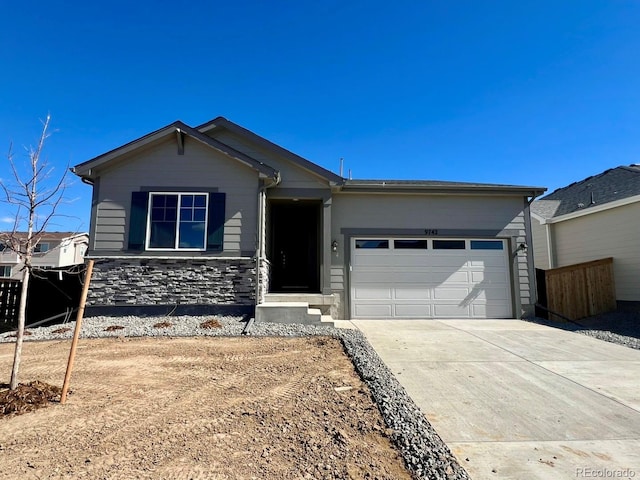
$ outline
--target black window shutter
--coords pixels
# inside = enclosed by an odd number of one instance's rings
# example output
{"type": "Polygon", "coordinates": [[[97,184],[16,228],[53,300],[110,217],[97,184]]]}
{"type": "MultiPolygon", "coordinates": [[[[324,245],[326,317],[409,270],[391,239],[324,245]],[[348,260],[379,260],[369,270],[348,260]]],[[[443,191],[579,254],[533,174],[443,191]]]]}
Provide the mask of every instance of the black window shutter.
{"type": "Polygon", "coordinates": [[[213,192],[209,194],[209,219],[207,227],[207,251],[222,251],[223,249],[225,215],[225,205],[226,193],[213,192]]]}
{"type": "Polygon", "coordinates": [[[132,192],[129,225],[129,230],[128,249],[135,251],[144,251],[146,232],[147,220],[147,216],[149,196],[149,192],[132,192]]]}

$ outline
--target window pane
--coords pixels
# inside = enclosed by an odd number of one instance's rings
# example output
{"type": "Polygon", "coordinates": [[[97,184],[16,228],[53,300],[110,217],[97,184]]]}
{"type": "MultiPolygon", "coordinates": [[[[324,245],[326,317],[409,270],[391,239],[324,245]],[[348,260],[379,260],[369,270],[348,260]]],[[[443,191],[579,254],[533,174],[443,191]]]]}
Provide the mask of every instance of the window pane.
{"type": "Polygon", "coordinates": [[[181,207],[192,207],[193,205],[193,195],[183,195],[181,198],[181,207]]]}
{"type": "Polygon", "coordinates": [[[165,206],[165,202],[166,196],[164,195],[153,195],[152,200],[152,207],[156,208],[165,206]]]}
{"type": "Polygon", "coordinates": [[[176,221],[173,222],[152,222],[150,235],[149,246],[152,248],[175,248],[175,237],[176,221]]]}
{"type": "Polygon", "coordinates": [[[180,224],[179,231],[179,248],[204,248],[204,238],[205,226],[204,222],[186,222],[180,224]]]}
{"type": "Polygon", "coordinates": [[[428,240],[394,240],[394,249],[428,249],[428,240]]]}
{"type": "Polygon", "coordinates": [[[151,217],[152,221],[163,221],[164,219],[164,208],[153,208],[151,217]]]}
{"type": "Polygon", "coordinates": [[[356,249],[389,249],[389,240],[356,240],[356,249]]]}
{"type": "Polygon", "coordinates": [[[465,250],[465,240],[433,240],[433,249],[458,249],[465,250]]]}
{"type": "Polygon", "coordinates": [[[198,208],[194,210],[193,220],[196,221],[200,221],[204,222],[206,219],[206,209],[204,208],[198,208]]]}
{"type": "Polygon", "coordinates": [[[503,242],[498,240],[471,240],[471,249],[488,250],[503,250],[503,242]]]}
{"type": "Polygon", "coordinates": [[[178,197],[178,195],[166,195],[166,206],[174,208],[177,207],[178,197]]]}
{"type": "Polygon", "coordinates": [[[194,206],[199,207],[206,207],[206,195],[196,195],[194,201],[194,206]]]}
{"type": "Polygon", "coordinates": [[[193,213],[191,208],[181,208],[180,213],[180,220],[183,221],[191,221],[193,220],[192,215],[193,213]]]}

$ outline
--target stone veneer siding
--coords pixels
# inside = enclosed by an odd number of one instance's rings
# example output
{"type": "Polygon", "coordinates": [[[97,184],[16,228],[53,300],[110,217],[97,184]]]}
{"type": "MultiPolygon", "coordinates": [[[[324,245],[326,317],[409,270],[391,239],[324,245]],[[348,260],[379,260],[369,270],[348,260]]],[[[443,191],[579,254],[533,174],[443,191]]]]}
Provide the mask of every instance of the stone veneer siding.
{"type": "Polygon", "coordinates": [[[264,303],[265,297],[269,290],[271,271],[271,263],[265,258],[260,259],[260,276],[259,293],[258,304],[264,303]]]}
{"type": "Polygon", "coordinates": [[[133,257],[129,259],[96,259],[90,284],[87,302],[87,306],[158,305],[175,305],[180,304],[203,305],[255,305],[255,284],[256,274],[255,261],[251,259],[232,259],[216,258],[194,259],[158,259],[150,258],[140,259],[133,257]]]}

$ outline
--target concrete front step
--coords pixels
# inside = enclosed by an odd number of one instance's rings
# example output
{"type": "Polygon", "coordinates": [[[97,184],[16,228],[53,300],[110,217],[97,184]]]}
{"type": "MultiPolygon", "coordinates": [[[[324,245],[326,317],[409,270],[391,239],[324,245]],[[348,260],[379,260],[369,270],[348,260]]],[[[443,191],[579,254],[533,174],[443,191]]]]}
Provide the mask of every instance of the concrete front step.
{"type": "Polygon", "coordinates": [[[266,302],[256,306],[255,317],[256,322],[287,323],[296,324],[333,326],[333,322],[325,318],[324,320],[320,309],[313,308],[309,308],[309,304],[305,302],[280,302],[266,302]]]}
{"type": "Polygon", "coordinates": [[[331,308],[335,301],[334,294],[307,293],[269,293],[265,295],[264,303],[289,302],[302,302],[307,303],[314,308],[319,308],[324,311],[331,308]]]}

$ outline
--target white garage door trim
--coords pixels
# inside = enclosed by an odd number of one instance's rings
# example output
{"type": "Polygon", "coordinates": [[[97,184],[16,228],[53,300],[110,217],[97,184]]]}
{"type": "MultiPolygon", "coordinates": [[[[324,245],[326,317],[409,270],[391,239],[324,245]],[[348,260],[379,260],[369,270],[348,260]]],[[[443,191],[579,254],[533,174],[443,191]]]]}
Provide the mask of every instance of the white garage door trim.
{"type": "Polygon", "coordinates": [[[384,236],[368,237],[359,236],[351,238],[350,307],[352,318],[510,318],[512,314],[511,284],[509,270],[509,255],[506,241],[501,239],[413,238],[384,236]]]}

